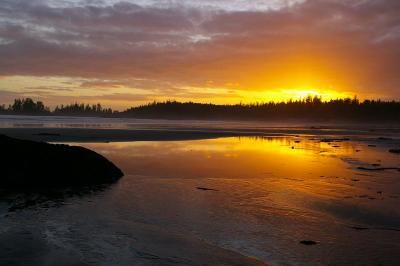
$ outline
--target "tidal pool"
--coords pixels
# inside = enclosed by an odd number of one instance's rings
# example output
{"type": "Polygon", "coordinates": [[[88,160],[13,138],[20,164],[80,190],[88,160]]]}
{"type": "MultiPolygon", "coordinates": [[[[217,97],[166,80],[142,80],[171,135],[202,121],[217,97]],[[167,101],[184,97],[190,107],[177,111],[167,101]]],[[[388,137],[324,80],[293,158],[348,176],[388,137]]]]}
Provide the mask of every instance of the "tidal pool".
{"type": "Polygon", "coordinates": [[[92,191],[65,195],[57,199],[34,195],[17,195],[11,200],[1,202],[0,248],[10,248],[2,251],[0,262],[16,262],[15,255],[25,256],[27,262],[53,262],[54,258],[65,258],[66,264],[87,264],[190,265],[201,265],[196,259],[205,254],[215,254],[212,260],[204,262],[213,264],[220,259],[226,264],[231,264],[228,259],[236,254],[241,254],[272,265],[400,265],[400,156],[387,151],[398,144],[395,140],[375,141],[317,138],[309,136],[287,136],[282,137],[249,137],[186,141],[89,143],[80,144],[106,156],[125,172],[125,177],[112,186],[92,191]],[[314,245],[304,245],[300,241],[313,241],[314,245]],[[196,254],[200,250],[208,253],[196,254]]]}

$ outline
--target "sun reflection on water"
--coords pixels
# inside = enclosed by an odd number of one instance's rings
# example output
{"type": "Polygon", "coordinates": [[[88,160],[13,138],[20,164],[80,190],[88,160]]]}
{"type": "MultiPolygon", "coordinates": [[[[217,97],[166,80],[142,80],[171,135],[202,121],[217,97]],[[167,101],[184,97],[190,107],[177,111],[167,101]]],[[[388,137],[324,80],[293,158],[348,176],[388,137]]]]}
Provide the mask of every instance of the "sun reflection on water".
{"type": "Polygon", "coordinates": [[[263,258],[269,262],[271,253],[286,259],[300,253],[292,264],[317,264],[329,254],[329,262],[339,265],[343,265],[343,258],[351,258],[353,263],[370,262],[365,253],[378,252],[383,255],[396,249],[396,237],[393,230],[400,230],[399,220],[400,216],[399,206],[400,190],[397,171],[361,171],[357,166],[377,164],[400,167],[399,155],[390,154],[384,146],[370,146],[365,142],[332,137],[328,138],[301,135],[299,136],[223,138],[203,140],[81,144],[105,155],[123,169],[126,175],[111,194],[113,200],[136,219],[137,213],[142,213],[145,221],[195,233],[200,238],[246,254],[263,258]],[[303,239],[311,239],[320,243],[316,250],[308,255],[298,241],[303,239]],[[384,248],[369,239],[377,239],[377,243],[387,242],[392,248],[384,248]],[[359,228],[375,229],[360,232],[359,228]],[[211,190],[198,190],[199,186],[211,190]]]}
{"type": "Polygon", "coordinates": [[[243,137],[221,138],[205,140],[185,141],[145,142],[128,142],[101,144],[84,144],[87,146],[103,153],[115,161],[129,174],[136,175],[189,178],[249,179],[258,184],[264,182],[321,196],[335,197],[343,197],[343,193],[356,189],[350,180],[356,180],[357,172],[356,167],[348,162],[364,162],[371,163],[376,162],[378,157],[393,164],[397,162],[383,151],[372,149],[362,144],[349,141],[325,140],[308,136],[284,136],[280,137],[243,137]]]}

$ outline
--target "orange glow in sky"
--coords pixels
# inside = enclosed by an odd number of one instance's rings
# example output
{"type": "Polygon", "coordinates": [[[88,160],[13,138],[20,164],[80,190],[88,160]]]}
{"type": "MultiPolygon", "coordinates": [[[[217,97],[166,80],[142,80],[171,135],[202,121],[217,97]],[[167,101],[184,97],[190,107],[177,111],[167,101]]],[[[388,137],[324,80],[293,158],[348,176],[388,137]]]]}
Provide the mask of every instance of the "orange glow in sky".
{"type": "Polygon", "coordinates": [[[356,1],[306,1],[302,0],[248,1],[237,0],[225,1],[163,1],[163,6],[152,0],[132,1],[105,0],[100,3],[72,0],[60,1],[43,0],[32,3],[8,1],[6,9],[0,9],[0,104],[11,102],[14,98],[29,97],[43,101],[51,107],[63,103],[79,102],[94,103],[100,102],[115,109],[122,109],[154,101],[171,100],[229,104],[297,100],[310,96],[320,96],[324,100],[356,96],[361,99],[371,98],[387,100],[399,100],[400,39],[398,32],[398,11],[383,1],[356,1]]]}

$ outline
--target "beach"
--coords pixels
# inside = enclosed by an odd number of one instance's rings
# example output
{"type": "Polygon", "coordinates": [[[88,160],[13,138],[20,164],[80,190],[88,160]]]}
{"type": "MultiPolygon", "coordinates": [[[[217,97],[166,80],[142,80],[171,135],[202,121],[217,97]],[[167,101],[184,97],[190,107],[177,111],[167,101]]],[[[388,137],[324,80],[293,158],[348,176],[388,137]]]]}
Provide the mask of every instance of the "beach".
{"type": "Polygon", "coordinates": [[[19,138],[81,146],[100,153],[121,168],[126,175],[115,184],[81,190],[56,190],[38,193],[4,193],[0,202],[2,230],[0,236],[2,245],[1,264],[53,265],[55,261],[62,265],[129,265],[315,265],[397,265],[400,234],[400,214],[397,207],[400,199],[399,173],[400,161],[399,155],[388,151],[400,147],[400,140],[397,127],[379,126],[337,127],[321,125],[254,127],[253,123],[244,125],[194,121],[195,127],[169,121],[153,123],[140,121],[127,125],[101,124],[77,127],[75,123],[54,125],[1,127],[0,133],[19,138]]]}

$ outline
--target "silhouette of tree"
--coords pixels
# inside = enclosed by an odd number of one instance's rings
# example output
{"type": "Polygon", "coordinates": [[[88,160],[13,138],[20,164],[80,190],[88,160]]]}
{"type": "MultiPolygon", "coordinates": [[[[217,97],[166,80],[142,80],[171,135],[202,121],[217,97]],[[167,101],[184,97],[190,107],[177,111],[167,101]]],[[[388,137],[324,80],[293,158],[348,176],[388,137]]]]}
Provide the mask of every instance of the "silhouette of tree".
{"type": "Polygon", "coordinates": [[[23,111],[22,110],[22,100],[18,99],[16,99],[15,98],[14,103],[12,106],[12,111],[17,112],[23,111]]]}
{"type": "Polygon", "coordinates": [[[190,102],[167,101],[163,102],[153,102],[148,104],[130,108],[122,112],[113,111],[111,108],[103,108],[100,103],[91,105],[82,103],[75,103],[67,105],[56,106],[52,113],[42,101],[34,102],[31,98],[22,99],[15,99],[13,103],[6,109],[4,104],[0,106],[0,113],[27,114],[44,114],[78,116],[80,115],[91,116],[123,117],[142,118],[177,119],[205,119],[238,120],[280,121],[299,120],[326,121],[354,121],[365,122],[392,121],[400,123],[400,102],[394,101],[368,100],[360,101],[357,97],[324,101],[319,97],[309,96],[302,100],[290,100],[286,102],[273,102],[246,104],[242,103],[231,105],[225,105],[205,104],[190,102]]]}
{"type": "Polygon", "coordinates": [[[9,107],[7,111],[10,112],[14,113],[33,114],[42,114],[49,113],[50,109],[44,105],[44,103],[40,101],[36,102],[34,101],[30,98],[25,98],[27,99],[15,99],[13,104],[9,106],[9,107]]]}
{"type": "Polygon", "coordinates": [[[56,106],[56,107],[53,113],[59,115],[109,115],[113,113],[112,109],[111,108],[105,109],[102,107],[100,103],[96,104],[94,104],[91,106],[87,104],[81,103],[73,103],[75,104],[56,106]]]}
{"type": "Polygon", "coordinates": [[[391,102],[368,100],[360,102],[357,97],[324,101],[319,97],[313,97],[309,96],[302,100],[290,100],[287,102],[274,102],[247,104],[225,105],[202,104],[190,102],[182,103],[174,101],[158,102],[154,102],[149,104],[131,108],[119,114],[125,117],[148,118],[189,119],[218,119],[241,120],[302,120],[325,121],[333,121],[337,120],[346,121],[396,121],[400,122],[400,102],[391,101],[391,102]]]}

